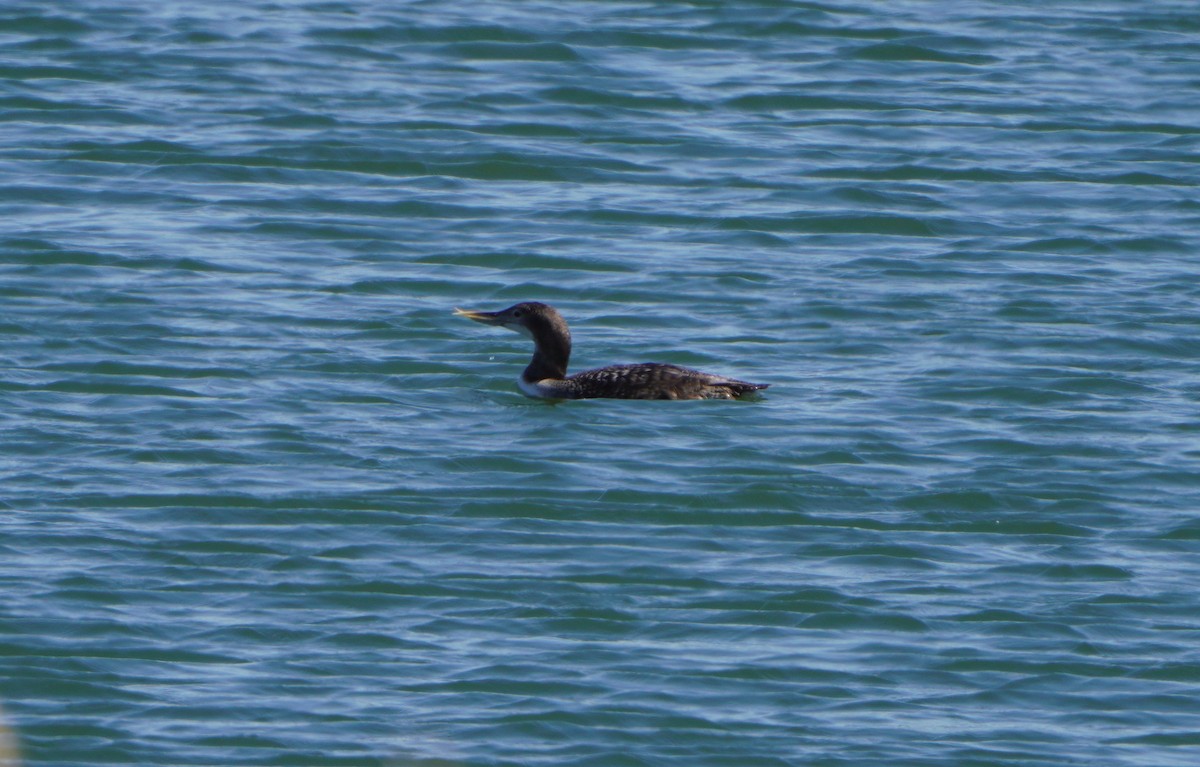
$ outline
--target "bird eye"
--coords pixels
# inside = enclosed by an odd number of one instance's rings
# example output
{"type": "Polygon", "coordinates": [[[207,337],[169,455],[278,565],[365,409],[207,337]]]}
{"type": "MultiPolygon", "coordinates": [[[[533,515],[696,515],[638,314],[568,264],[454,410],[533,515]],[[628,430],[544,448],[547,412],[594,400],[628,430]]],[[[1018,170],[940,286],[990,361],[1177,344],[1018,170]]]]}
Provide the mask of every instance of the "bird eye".
{"type": "Polygon", "coordinates": [[[521,310],[517,310],[513,312],[514,319],[515,318],[519,318],[523,315],[521,310]]]}

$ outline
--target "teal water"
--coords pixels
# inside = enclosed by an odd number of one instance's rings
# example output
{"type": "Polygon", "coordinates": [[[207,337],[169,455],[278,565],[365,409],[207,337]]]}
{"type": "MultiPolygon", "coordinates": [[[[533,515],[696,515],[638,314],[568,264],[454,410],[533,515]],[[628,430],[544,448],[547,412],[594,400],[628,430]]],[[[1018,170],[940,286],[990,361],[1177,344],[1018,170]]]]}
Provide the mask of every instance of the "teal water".
{"type": "Polygon", "coordinates": [[[170,2],[13,0],[0,7],[0,693],[28,765],[726,766],[1197,765],[1200,751],[1200,195],[1200,19],[1192,2],[955,3],[951,2],[170,2]],[[515,389],[529,342],[452,316],[454,305],[493,310],[524,299],[553,302],[573,324],[576,368],[653,359],[774,384],[754,402],[531,402],[515,389]]]}

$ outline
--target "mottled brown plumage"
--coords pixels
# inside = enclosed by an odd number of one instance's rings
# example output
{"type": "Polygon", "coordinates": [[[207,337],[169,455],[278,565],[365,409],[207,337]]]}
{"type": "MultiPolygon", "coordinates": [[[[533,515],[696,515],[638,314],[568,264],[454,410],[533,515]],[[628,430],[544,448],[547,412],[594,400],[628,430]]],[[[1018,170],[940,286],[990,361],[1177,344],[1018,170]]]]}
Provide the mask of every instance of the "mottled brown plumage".
{"type": "Polygon", "coordinates": [[[665,363],[643,363],[602,367],[567,376],[567,367],[571,351],[570,331],[565,321],[552,306],[536,302],[524,302],[497,312],[484,312],[456,309],[456,313],[478,322],[508,328],[532,337],[535,344],[534,356],[518,381],[523,392],[532,397],[567,399],[602,398],[643,399],[732,399],[767,388],[768,384],[751,383],[665,363]]]}

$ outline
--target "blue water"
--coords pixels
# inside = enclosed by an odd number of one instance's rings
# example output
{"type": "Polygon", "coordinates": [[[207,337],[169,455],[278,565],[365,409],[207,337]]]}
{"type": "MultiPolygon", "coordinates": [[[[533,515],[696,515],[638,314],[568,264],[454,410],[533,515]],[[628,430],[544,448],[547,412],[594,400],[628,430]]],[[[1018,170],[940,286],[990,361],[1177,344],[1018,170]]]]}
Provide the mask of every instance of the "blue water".
{"type": "Polygon", "coordinates": [[[26,765],[580,766],[1191,766],[1200,763],[1200,171],[1200,19],[1192,2],[959,3],[955,2],[174,2],[9,0],[0,9],[0,695],[26,765]],[[530,342],[451,316],[453,306],[496,310],[522,299],[554,303],[573,325],[576,368],[655,359],[773,384],[763,397],[747,402],[531,401],[515,388],[530,342]]]}

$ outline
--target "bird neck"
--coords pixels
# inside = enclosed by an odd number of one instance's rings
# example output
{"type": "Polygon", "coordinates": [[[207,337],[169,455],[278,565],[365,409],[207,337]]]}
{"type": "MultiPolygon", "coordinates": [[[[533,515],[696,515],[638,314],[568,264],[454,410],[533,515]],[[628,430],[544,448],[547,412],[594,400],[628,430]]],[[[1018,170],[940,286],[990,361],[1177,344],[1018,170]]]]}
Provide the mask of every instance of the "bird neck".
{"type": "Polygon", "coordinates": [[[569,333],[561,331],[557,328],[537,328],[533,333],[535,348],[532,360],[523,373],[525,380],[534,382],[546,379],[565,379],[571,350],[571,341],[569,333]]]}

